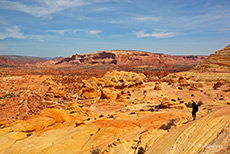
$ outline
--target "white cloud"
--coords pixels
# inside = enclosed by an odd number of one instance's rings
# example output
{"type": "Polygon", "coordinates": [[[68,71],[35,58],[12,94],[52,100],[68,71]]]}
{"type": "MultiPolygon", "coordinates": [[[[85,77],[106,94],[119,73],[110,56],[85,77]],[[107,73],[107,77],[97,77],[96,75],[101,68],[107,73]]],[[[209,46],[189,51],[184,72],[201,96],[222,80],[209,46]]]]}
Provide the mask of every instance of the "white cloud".
{"type": "Polygon", "coordinates": [[[24,3],[21,1],[17,1],[13,2],[8,0],[1,0],[0,3],[0,8],[12,10],[15,10],[27,13],[33,16],[38,17],[48,16],[54,13],[59,12],[66,9],[70,8],[83,6],[91,4],[92,2],[84,0],[42,0],[38,1],[34,0],[31,0],[30,3],[24,3]]]}
{"type": "Polygon", "coordinates": [[[81,31],[83,31],[83,29],[66,29],[62,30],[48,30],[48,32],[57,33],[63,36],[66,35],[64,34],[69,32],[70,33],[75,33],[81,31]]]}
{"type": "Polygon", "coordinates": [[[144,16],[142,17],[136,17],[135,20],[142,22],[147,22],[152,21],[156,22],[160,20],[160,17],[152,17],[148,16],[144,16]]]}
{"type": "Polygon", "coordinates": [[[84,32],[89,34],[96,35],[102,32],[99,30],[95,30],[81,29],[65,29],[63,30],[48,30],[48,32],[56,33],[61,35],[64,36],[66,32],[67,33],[71,33],[84,32]]]}
{"type": "Polygon", "coordinates": [[[94,35],[96,35],[102,32],[99,30],[87,30],[87,33],[94,35]]]}
{"type": "Polygon", "coordinates": [[[31,35],[27,37],[31,38],[29,39],[34,39],[40,41],[40,42],[44,42],[45,40],[44,41],[44,36],[40,35],[31,35]]]}
{"type": "Polygon", "coordinates": [[[5,28],[7,29],[3,32],[0,32],[0,40],[2,40],[6,38],[11,38],[20,39],[24,39],[27,37],[22,33],[21,33],[19,28],[16,26],[14,26],[10,28],[5,28]]]}
{"type": "Polygon", "coordinates": [[[112,9],[107,7],[98,7],[93,9],[90,11],[97,12],[103,12],[112,11],[112,9]]]}
{"type": "Polygon", "coordinates": [[[22,39],[32,39],[42,42],[44,42],[47,38],[51,38],[53,36],[49,35],[27,35],[23,34],[18,26],[14,26],[10,28],[6,28],[5,31],[1,32],[0,33],[0,40],[6,39],[7,38],[22,39]]]}
{"type": "Polygon", "coordinates": [[[145,33],[145,31],[140,31],[138,32],[134,32],[134,33],[138,39],[139,38],[151,37],[160,38],[167,38],[175,36],[175,33],[171,32],[157,32],[149,33],[145,33]]]}

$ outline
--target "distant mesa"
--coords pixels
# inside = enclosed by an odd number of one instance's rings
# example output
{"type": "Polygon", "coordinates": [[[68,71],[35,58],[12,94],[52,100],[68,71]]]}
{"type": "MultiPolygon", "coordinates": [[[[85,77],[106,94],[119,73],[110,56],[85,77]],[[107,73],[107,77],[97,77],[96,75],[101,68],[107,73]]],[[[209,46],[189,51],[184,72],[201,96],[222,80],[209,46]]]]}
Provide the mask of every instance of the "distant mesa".
{"type": "Polygon", "coordinates": [[[0,66],[12,66],[16,65],[16,62],[14,60],[8,59],[4,57],[0,57],[0,66]]]}
{"type": "Polygon", "coordinates": [[[173,67],[176,65],[186,65],[193,66],[204,60],[208,56],[174,56],[162,54],[158,54],[147,52],[142,51],[126,50],[110,50],[108,51],[98,51],[93,53],[85,54],[75,54],[69,57],[64,58],[60,60],[55,64],[58,65],[97,65],[112,64],[118,66],[123,66],[130,67],[128,66],[137,67],[152,67],[157,68],[158,66],[163,67],[173,67]]]}
{"type": "Polygon", "coordinates": [[[0,58],[0,64],[13,65],[13,66],[16,65],[22,66],[26,64],[33,64],[41,62],[45,62],[49,60],[47,58],[33,57],[29,56],[25,56],[9,55],[1,55],[0,58]]]}
{"type": "Polygon", "coordinates": [[[217,51],[213,54],[212,54],[206,59],[202,62],[191,69],[191,71],[206,72],[230,72],[230,44],[223,49],[217,51]]]}
{"type": "MultiPolygon", "coordinates": [[[[95,69],[105,73],[106,71],[113,70],[121,70],[139,72],[154,72],[158,71],[175,72],[186,71],[203,61],[208,56],[192,56],[194,55],[186,56],[174,56],[157,53],[153,53],[144,51],[128,50],[106,50],[85,54],[75,54],[71,56],[63,58],[64,57],[46,58],[32,57],[26,56],[22,56],[8,55],[0,56],[0,67],[4,68],[5,67],[26,67],[26,71],[29,71],[38,74],[42,72],[50,73],[50,71],[46,71],[46,69],[52,69],[53,73],[54,73],[60,70],[55,68],[68,68],[78,70],[95,70],[95,69]],[[33,67],[39,68],[45,70],[35,70],[33,67]],[[32,68],[32,70],[28,70],[28,68],[32,68]]],[[[63,69],[61,69],[62,73],[69,73],[67,71],[63,72],[63,69]]],[[[20,71],[18,74],[22,74],[20,71]]]]}

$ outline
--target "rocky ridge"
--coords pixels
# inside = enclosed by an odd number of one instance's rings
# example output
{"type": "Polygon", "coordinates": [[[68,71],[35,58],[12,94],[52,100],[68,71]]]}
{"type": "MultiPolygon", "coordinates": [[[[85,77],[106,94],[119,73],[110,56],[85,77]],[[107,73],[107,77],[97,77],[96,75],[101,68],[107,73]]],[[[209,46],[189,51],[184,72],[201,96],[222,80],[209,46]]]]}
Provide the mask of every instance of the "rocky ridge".
{"type": "Polygon", "coordinates": [[[190,66],[195,65],[200,62],[204,60],[207,56],[173,56],[161,54],[156,54],[148,52],[139,51],[121,50],[113,50],[109,51],[98,51],[93,53],[85,54],[79,55],[81,54],[75,54],[69,57],[64,58],[57,62],[56,65],[69,65],[67,64],[74,65],[94,65],[111,64],[119,66],[134,67],[138,67],[149,66],[154,68],[161,67],[172,67],[175,65],[186,65],[190,66]]]}
{"type": "Polygon", "coordinates": [[[230,44],[223,49],[216,51],[213,55],[212,53],[209,57],[199,64],[191,69],[192,71],[201,72],[225,72],[230,73],[230,44]]]}

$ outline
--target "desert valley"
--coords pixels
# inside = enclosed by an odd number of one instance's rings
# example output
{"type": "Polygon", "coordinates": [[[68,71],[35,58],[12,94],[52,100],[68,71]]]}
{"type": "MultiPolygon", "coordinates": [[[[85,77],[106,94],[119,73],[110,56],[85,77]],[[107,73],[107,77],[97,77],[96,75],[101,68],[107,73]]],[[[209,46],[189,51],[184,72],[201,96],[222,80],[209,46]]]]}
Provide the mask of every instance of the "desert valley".
{"type": "Polygon", "coordinates": [[[225,154],[230,153],[230,44],[222,49],[215,52],[209,56],[174,56],[141,51],[125,50],[99,51],[86,54],[77,54],[67,57],[57,57],[52,59],[32,57],[14,56],[0,56],[0,154],[47,154],[60,153],[73,154],[77,153],[102,154],[175,154],[184,153],[191,154],[195,153],[204,154],[208,153],[225,154]],[[200,107],[195,121],[192,116],[192,105],[193,101],[200,107]]]}

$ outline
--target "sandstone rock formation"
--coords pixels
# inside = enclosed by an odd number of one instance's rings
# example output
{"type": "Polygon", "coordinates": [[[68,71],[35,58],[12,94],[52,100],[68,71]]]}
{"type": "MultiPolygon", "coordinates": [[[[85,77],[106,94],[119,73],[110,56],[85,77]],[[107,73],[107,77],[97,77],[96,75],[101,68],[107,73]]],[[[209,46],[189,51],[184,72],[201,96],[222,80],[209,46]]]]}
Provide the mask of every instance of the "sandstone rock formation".
{"type": "Polygon", "coordinates": [[[191,69],[192,71],[205,72],[230,72],[230,44],[223,49],[217,51],[213,54],[212,54],[205,60],[198,65],[194,67],[191,69]]]}
{"type": "Polygon", "coordinates": [[[156,82],[155,85],[154,90],[161,90],[161,87],[159,82],[156,82]]]}
{"type": "Polygon", "coordinates": [[[214,112],[209,114],[201,119],[197,121],[191,122],[172,131],[166,136],[159,140],[149,148],[146,153],[152,154],[153,153],[162,153],[160,154],[173,153],[214,153],[229,152],[229,147],[230,139],[229,141],[230,131],[230,107],[224,107],[214,112]]]}
{"type": "Polygon", "coordinates": [[[144,81],[148,80],[147,79],[144,74],[138,73],[140,74],[130,72],[118,71],[109,71],[102,77],[104,78],[97,78],[93,77],[88,80],[83,80],[82,83],[81,83],[77,85],[78,91],[79,99],[106,99],[114,100],[118,98],[119,98],[119,94],[123,89],[127,88],[131,88],[140,86],[144,86],[144,81]]]}
{"type": "MultiPolygon", "coordinates": [[[[161,71],[159,76],[148,80],[144,74],[124,71],[109,71],[98,76],[85,79],[80,78],[72,74],[73,66],[86,67],[81,65],[89,64],[92,66],[103,65],[108,63],[112,65],[131,65],[132,62],[135,67],[140,65],[149,65],[148,58],[152,56],[151,53],[147,53],[130,51],[123,54],[118,51],[103,51],[92,54],[84,55],[76,55],[67,62],[62,62],[56,65],[61,66],[70,63],[75,60],[76,64],[67,65],[71,68],[59,67],[56,75],[37,75],[5,76],[6,70],[0,70],[4,73],[0,78],[0,153],[90,153],[112,153],[116,154],[125,153],[180,153],[225,153],[229,152],[230,120],[229,114],[230,110],[230,92],[229,88],[230,72],[221,73],[207,72],[202,73],[192,71],[186,72],[174,73],[164,76],[161,71]],[[197,120],[192,121],[191,111],[192,113],[191,102],[195,102],[200,104],[197,116],[197,120]],[[66,69],[70,69],[69,75],[65,75],[66,69]],[[141,58],[135,60],[135,54],[141,58]],[[127,53],[132,57],[128,58],[127,53]],[[134,61],[143,61],[139,63],[134,61]]],[[[164,65],[159,57],[168,59],[169,62],[170,57],[159,54],[157,63],[164,65]]],[[[44,69],[55,74],[52,69],[44,69]]],[[[88,72],[80,71],[87,76],[88,72]]],[[[196,58],[190,58],[196,61],[196,58]]]]}
{"type": "Polygon", "coordinates": [[[56,64],[58,65],[62,64],[63,65],[70,65],[68,64],[75,65],[107,65],[105,64],[127,67],[146,67],[159,68],[174,67],[174,65],[187,65],[188,67],[196,64],[202,61],[207,57],[205,56],[173,56],[161,54],[156,54],[148,52],[139,51],[121,50],[112,50],[110,51],[99,51],[92,53],[80,55],[81,54],[75,54],[69,57],[64,58],[57,62],[56,64]]]}

